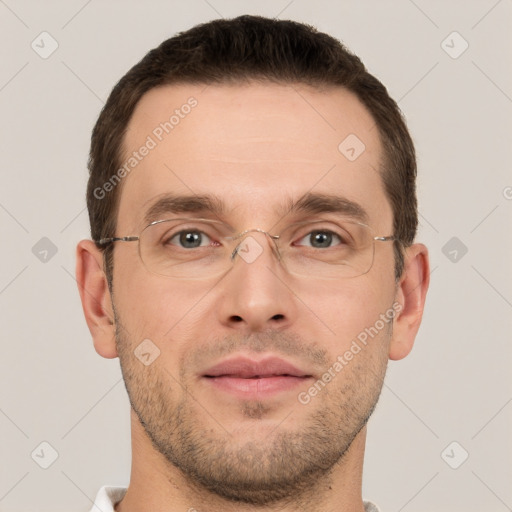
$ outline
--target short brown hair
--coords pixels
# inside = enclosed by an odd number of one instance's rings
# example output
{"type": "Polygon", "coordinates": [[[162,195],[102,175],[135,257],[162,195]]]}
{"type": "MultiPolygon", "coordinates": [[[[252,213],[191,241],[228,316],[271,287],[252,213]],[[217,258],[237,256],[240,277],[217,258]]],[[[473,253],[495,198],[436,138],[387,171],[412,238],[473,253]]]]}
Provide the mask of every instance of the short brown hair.
{"type": "MultiPolygon", "coordinates": [[[[137,103],[146,92],[158,86],[173,84],[215,84],[263,81],[285,84],[305,84],[316,87],[340,86],[354,93],[371,114],[378,129],[384,153],[380,171],[393,214],[394,234],[400,241],[395,243],[395,279],[399,279],[403,271],[404,261],[403,248],[412,244],[416,233],[418,220],[415,184],[417,170],[414,146],[400,110],[381,82],[367,71],[361,60],[336,39],[308,25],[297,22],[245,15],[229,20],[216,20],[198,25],[167,40],[151,51],[124,76],[113,89],[97,121],[92,133],[89,163],[90,175],[87,190],[87,203],[93,241],[115,236],[118,208],[121,186],[115,186],[101,199],[94,193],[115,175],[121,164],[123,142],[126,130],[137,103]]],[[[111,244],[105,247],[98,245],[104,252],[105,270],[110,288],[112,284],[113,253],[111,244]]]]}

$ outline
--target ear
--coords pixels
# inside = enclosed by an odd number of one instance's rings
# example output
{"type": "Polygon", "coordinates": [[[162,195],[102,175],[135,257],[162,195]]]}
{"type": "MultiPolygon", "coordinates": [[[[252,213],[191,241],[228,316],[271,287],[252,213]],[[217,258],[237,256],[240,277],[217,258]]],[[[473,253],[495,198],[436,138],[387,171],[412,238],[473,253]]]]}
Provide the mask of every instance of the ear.
{"type": "Polygon", "coordinates": [[[405,254],[404,270],[397,286],[395,301],[401,305],[400,310],[395,317],[393,329],[393,335],[390,343],[389,356],[390,360],[399,360],[408,355],[411,350],[422,319],[426,295],[430,280],[430,274],[428,250],[423,244],[414,244],[406,249],[405,254]]]}
{"type": "Polygon", "coordinates": [[[106,276],[103,270],[103,255],[92,240],[82,240],[77,247],[76,276],[83,309],[87,324],[92,335],[95,349],[97,353],[106,358],[113,358],[118,356],[115,344],[115,325],[111,297],[106,276]]]}

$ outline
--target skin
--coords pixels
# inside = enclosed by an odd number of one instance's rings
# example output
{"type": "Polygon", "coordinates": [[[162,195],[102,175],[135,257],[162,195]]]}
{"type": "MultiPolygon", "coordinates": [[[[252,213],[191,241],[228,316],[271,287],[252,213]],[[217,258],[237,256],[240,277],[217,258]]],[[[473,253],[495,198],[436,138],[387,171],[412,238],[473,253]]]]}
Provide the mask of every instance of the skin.
{"type": "MultiPolygon", "coordinates": [[[[85,316],[98,353],[107,358],[119,357],[131,403],[132,451],[131,481],[126,495],[115,509],[121,512],[141,510],[171,511],[363,511],[361,483],[367,420],[379,396],[388,359],[401,359],[410,352],[420,324],[429,280],[428,251],[422,243],[407,248],[405,269],[398,283],[394,279],[393,243],[376,243],[374,264],[368,273],[353,279],[327,279],[290,275],[274,256],[270,239],[258,232],[251,234],[265,250],[252,264],[237,260],[222,279],[178,280],[151,274],[140,261],[136,243],[116,242],[114,253],[113,295],[109,291],[102,267],[102,255],[90,240],[82,240],[77,247],[77,277],[85,316]],[[232,354],[280,356],[314,376],[298,388],[260,400],[247,400],[214,390],[200,375],[205,369],[232,354]],[[297,400],[298,391],[306,391],[351,345],[356,336],[377,321],[396,302],[401,310],[307,406],[297,400]],[[133,352],[143,339],[150,339],[161,352],[150,366],[143,366],[133,352]]],[[[369,224],[378,236],[392,235],[393,214],[378,171],[383,149],[370,114],[354,95],[340,88],[317,90],[303,85],[249,84],[245,85],[169,86],[151,90],[141,99],[131,120],[124,143],[126,155],[139,148],[158,125],[193,95],[199,104],[123,179],[116,236],[136,235],[145,227],[142,216],[149,203],[164,192],[218,195],[228,207],[222,218],[239,232],[256,227],[270,232],[283,219],[276,209],[308,192],[339,194],[360,204],[368,212],[369,224]],[[353,163],[338,151],[338,145],[350,134],[356,134],[367,148],[353,163]]]]}

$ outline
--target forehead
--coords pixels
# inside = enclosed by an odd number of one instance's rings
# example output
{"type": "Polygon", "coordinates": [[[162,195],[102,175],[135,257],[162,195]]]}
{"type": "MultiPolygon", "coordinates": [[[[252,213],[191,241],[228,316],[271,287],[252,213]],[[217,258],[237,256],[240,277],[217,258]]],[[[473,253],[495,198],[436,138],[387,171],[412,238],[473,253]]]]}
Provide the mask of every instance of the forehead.
{"type": "Polygon", "coordinates": [[[158,198],[166,194],[193,196],[211,196],[224,202],[226,215],[236,216],[241,223],[268,223],[283,204],[289,204],[308,193],[336,195],[358,204],[367,212],[370,221],[391,225],[391,209],[385,196],[379,171],[382,152],[378,131],[370,114],[353,94],[341,88],[320,90],[297,84],[283,85],[263,83],[240,85],[177,85],[155,88],[144,95],[138,104],[130,121],[124,140],[122,165],[125,169],[118,215],[118,229],[141,229],[147,211],[158,198]]]}

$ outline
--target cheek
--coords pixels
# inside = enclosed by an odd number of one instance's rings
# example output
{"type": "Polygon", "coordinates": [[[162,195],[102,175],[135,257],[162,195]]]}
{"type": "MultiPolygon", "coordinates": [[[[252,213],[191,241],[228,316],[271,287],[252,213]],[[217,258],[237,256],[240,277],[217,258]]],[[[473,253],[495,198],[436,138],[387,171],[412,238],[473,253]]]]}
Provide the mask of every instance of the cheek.
{"type": "Polygon", "coordinates": [[[126,329],[129,333],[131,338],[143,339],[148,338],[155,342],[161,349],[166,349],[175,344],[169,343],[170,339],[180,339],[191,331],[191,324],[198,324],[198,317],[205,316],[203,301],[206,289],[204,283],[189,281],[185,284],[149,273],[132,265],[130,273],[123,274],[122,269],[115,275],[114,290],[114,301],[116,309],[122,316],[126,329]]]}
{"type": "Polygon", "coordinates": [[[303,288],[298,294],[309,308],[310,314],[306,315],[300,320],[299,330],[306,331],[312,336],[318,336],[321,330],[326,334],[322,336],[327,347],[328,340],[329,350],[335,357],[350,347],[353,341],[359,337],[364,340],[365,333],[378,331],[378,337],[388,332],[390,320],[381,320],[392,305],[392,294],[388,291],[390,286],[383,283],[376,283],[368,276],[362,276],[351,281],[349,280],[335,284],[329,283],[318,283],[308,291],[303,288]],[[312,333],[311,325],[316,325],[312,333]],[[310,320],[305,322],[307,316],[310,320]]]}

